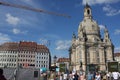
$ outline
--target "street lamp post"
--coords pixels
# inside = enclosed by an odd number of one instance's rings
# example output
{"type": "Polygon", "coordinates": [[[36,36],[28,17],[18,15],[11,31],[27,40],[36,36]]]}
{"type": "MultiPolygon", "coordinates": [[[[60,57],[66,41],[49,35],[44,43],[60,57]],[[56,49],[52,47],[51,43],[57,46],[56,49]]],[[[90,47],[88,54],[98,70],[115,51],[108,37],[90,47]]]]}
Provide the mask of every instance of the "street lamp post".
{"type": "Polygon", "coordinates": [[[16,59],[16,69],[14,71],[14,80],[18,80],[19,67],[18,58],[19,53],[19,52],[15,54],[17,54],[16,59]]]}

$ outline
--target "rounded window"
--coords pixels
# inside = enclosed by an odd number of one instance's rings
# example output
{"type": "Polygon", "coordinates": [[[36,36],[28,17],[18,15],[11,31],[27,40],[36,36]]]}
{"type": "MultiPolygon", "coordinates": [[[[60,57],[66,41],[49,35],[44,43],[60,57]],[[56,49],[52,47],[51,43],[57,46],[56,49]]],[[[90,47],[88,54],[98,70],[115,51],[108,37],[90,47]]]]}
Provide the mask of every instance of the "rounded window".
{"type": "Polygon", "coordinates": [[[87,13],[90,14],[90,10],[87,10],[87,13]]]}

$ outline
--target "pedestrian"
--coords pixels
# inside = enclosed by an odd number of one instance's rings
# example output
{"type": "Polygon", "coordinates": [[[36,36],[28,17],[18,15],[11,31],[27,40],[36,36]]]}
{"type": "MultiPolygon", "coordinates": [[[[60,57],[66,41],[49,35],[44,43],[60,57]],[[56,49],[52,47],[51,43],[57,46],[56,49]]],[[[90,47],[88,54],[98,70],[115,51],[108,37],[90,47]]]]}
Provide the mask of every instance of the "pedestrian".
{"type": "Polygon", "coordinates": [[[101,80],[101,76],[99,72],[96,72],[95,79],[96,80],[101,80]]]}
{"type": "Polygon", "coordinates": [[[69,80],[73,80],[73,75],[71,71],[69,75],[69,80]]]}
{"type": "Polygon", "coordinates": [[[50,80],[54,80],[55,78],[56,77],[54,72],[52,71],[51,70],[50,79],[50,80]]]}
{"type": "Polygon", "coordinates": [[[111,80],[112,76],[111,77],[111,72],[109,72],[105,75],[107,76],[107,80],[111,80]]]}
{"type": "Polygon", "coordinates": [[[50,71],[47,71],[47,80],[49,80],[50,76],[50,71]]]}
{"type": "Polygon", "coordinates": [[[43,80],[47,80],[47,74],[45,73],[43,73],[43,80]]]}
{"type": "Polygon", "coordinates": [[[63,80],[63,73],[61,73],[60,76],[60,80],[63,80]]]}
{"type": "Polygon", "coordinates": [[[79,80],[79,74],[78,76],[77,71],[74,75],[74,79],[72,80],[79,80]]]}
{"type": "Polygon", "coordinates": [[[119,78],[119,72],[112,72],[112,76],[114,80],[118,80],[119,78]]]}
{"type": "Polygon", "coordinates": [[[63,80],[66,80],[67,78],[67,74],[65,72],[63,75],[63,80]]]}
{"type": "Polygon", "coordinates": [[[41,73],[40,76],[40,80],[44,80],[43,75],[43,73],[41,73]]]}
{"type": "Polygon", "coordinates": [[[85,80],[85,76],[83,72],[81,75],[80,73],[79,80],[85,80]]]}
{"type": "Polygon", "coordinates": [[[3,73],[3,69],[0,68],[0,80],[8,80],[4,77],[3,73]]]}
{"type": "Polygon", "coordinates": [[[87,80],[93,80],[94,78],[92,72],[88,72],[87,76],[87,80]]]}
{"type": "Polygon", "coordinates": [[[107,80],[107,76],[106,73],[104,73],[103,78],[102,80],[107,80]]]}
{"type": "Polygon", "coordinates": [[[59,78],[58,74],[57,74],[54,80],[59,80],[59,78]]]}

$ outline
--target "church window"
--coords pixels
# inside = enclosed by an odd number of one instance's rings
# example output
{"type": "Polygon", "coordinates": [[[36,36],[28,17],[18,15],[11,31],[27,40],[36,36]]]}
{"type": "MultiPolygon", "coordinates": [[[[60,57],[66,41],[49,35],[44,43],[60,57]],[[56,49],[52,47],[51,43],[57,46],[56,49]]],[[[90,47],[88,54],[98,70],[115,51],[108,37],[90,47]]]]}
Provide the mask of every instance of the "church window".
{"type": "Polygon", "coordinates": [[[90,58],[87,58],[87,63],[90,64],[90,58]]]}
{"type": "Polygon", "coordinates": [[[90,10],[87,10],[87,13],[90,14],[90,10]]]}
{"type": "Polygon", "coordinates": [[[87,47],[87,62],[89,65],[90,61],[90,54],[89,47],[87,47]]]}
{"type": "Polygon", "coordinates": [[[91,56],[90,55],[89,51],[87,51],[87,57],[91,56]]]}
{"type": "Polygon", "coordinates": [[[93,24],[92,27],[93,30],[95,28],[93,24]]]}
{"type": "Polygon", "coordinates": [[[96,51],[97,57],[99,58],[99,53],[97,53],[99,51],[96,51]]]}
{"type": "Polygon", "coordinates": [[[97,40],[98,39],[94,38],[94,42],[97,42],[97,40]]]}
{"type": "Polygon", "coordinates": [[[107,42],[107,40],[104,41],[107,42]]]}
{"type": "Polygon", "coordinates": [[[80,49],[80,60],[82,57],[82,51],[80,49]]]}
{"type": "Polygon", "coordinates": [[[106,38],[108,38],[108,35],[106,35],[106,38]]]}
{"type": "Polygon", "coordinates": [[[100,63],[100,58],[97,58],[97,63],[100,63]]]}

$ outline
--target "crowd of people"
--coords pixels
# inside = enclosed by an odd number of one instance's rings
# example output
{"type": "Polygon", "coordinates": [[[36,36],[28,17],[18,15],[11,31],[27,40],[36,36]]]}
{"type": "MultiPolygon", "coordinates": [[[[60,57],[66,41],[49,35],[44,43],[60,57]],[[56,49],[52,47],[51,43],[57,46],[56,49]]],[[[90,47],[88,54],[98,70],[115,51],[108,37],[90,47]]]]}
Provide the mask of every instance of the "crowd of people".
{"type": "Polygon", "coordinates": [[[50,71],[52,72],[42,73],[41,72],[41,76],[40,80],[120,80],[120,73],[118,72],[114,72],[110,73],[109,71],[109,73],[105,73],[104,71],[104,73],[96,72],[88,72],[86,75],[85,72],[80,73],[78,72],[73,73],[75,72],[69,72],[71,73],[67,74],[63,72],[56,72],[50,71]]]}
{"type": "MultiPolygon", "coordinates": [[[[46,71],[48,72],[41,73],[40,76],[40,80],[120,80],[120,72],[110,72],[106,73],[104,72],[105,73],[101,72],[103,73],[97,72],[88,72],[87,74],[84,72],[79,72],[75,71],[73,72],[69,72],[69,75],[68,73],[60,72],[50,71],[46,71]]],[[[0,80],[8,80],[4,77],[3,73],[3,69],[0,68],[0,80]]]]}

